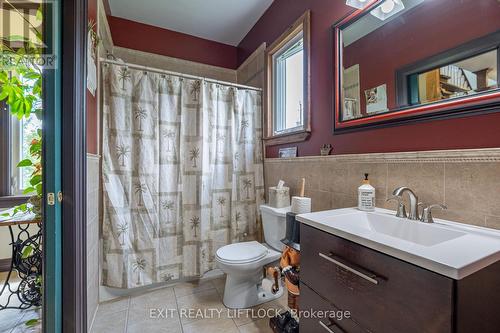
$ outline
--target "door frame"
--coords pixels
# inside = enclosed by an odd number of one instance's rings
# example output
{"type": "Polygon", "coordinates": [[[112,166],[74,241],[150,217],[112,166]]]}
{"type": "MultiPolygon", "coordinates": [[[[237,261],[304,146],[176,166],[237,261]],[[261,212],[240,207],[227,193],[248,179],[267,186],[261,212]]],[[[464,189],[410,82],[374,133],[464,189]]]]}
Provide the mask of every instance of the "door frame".
{"type": "Polygon", "coordinates": [[[42,325],[45,333],[55,333],[66,332],[83,333],[87,332],[86,296],[87,287],[86,280],[86,105],[85,101],[86,83],[87,4],[87,0],[52,0],[57,9],[53,18],[47,10],[46,31],[54,31],[53,35],[45,36],[53,43],[57,62],[56,70],[48,71],[44,77],[45,92],[44,141],[44,202],[47,202],[47,194],[62,192],[62,201],[52,205],[44,204],[44,284],[45,288],[42,325]]]}
{"type": "Polygon", "coordinates": [[[62,327],[63,332],[83,333],[87,331],[87,308],[86,295],[87,291],[86,266],[86,157],[87,150],[86,141],[86,58],[88,15],[87,0],[63,0],[62,5],[62,122],[61,168],[63,200],[62,205],[62,294],[63,314],[62,327]]]}

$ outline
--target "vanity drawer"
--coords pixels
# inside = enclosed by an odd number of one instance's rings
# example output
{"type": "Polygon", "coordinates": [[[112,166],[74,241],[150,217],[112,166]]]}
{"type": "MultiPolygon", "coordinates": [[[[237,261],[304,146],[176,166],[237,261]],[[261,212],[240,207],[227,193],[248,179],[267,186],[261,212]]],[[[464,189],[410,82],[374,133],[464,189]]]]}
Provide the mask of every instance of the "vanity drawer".
{"type": "Polygon", "coordinates": [[[338,307],[349,311],[361,326],[375,333],[427,332],[438,333],[452,332],[453,280],[344,239],[305,225],[301,223],[301,281],[338,307]]]}
{"type": "Polygon", "coordinates": [[[343,317],[343,314],[339,315],[339,312],[343,311],[326,300],[304,284],[301,283],[300,290],[300,311],[307,311],[312,315],[308,316],[301,316],[300,323],[300,331],[307,333],[368,333],[359,326],[354,321],[349,318],[343,317]],[[312,317],[314,313],[316,318],[312,317]]]}

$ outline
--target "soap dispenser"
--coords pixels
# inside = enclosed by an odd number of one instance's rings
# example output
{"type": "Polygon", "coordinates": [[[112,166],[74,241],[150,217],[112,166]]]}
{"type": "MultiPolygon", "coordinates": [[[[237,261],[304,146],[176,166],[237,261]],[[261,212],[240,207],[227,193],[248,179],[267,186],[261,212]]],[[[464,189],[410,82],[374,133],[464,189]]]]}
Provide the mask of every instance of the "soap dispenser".
{"type": "Polygon", "coordinates": [[[369,174],[365,172],[365,178],[362,185],[358,189],[358,209],[364,211],[375,211],[375,187],[371,186],[368,178],[369,174]]]}

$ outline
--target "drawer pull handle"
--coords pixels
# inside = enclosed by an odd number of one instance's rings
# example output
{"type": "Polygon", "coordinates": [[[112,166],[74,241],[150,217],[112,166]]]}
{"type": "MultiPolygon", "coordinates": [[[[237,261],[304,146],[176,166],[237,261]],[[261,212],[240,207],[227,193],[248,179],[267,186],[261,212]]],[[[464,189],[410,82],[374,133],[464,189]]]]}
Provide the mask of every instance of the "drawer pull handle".
{"type": "Polygon", "coordinates": [[[377,280],[375,275],[371,274],[372,276],[355,269],[333,258],[322,253],[319,253],[319,256],[338,266],[339,266],[356,275],[376,285],[379,283],[377,280]]]}
{"type": "MultiPolygon", "coordinates": [[[[319,321],[320,326],[322,326],[327,332],[332,333],[344,333],[344,331],[339,329],[340,330],[336,331],[332,330],[332,329],[321,321],[319,321]]],[[[330,325],[332,326],[339,327],[334,324],[330,325]]]]}

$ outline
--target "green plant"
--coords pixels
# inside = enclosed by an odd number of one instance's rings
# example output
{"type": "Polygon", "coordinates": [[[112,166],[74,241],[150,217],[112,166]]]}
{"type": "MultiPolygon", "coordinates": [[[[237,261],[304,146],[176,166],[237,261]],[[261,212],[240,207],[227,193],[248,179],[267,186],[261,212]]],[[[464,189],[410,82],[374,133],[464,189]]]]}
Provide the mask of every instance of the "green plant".
{"type": "Polygon", "coordinates": [[[101,41],[101,40],[97,32],[97,24],[94,19],[89,19],[88,22],[88,32],[90,33],[90,37],[92,45],[92,49],[93,57],[96,57],[97,52],[97,48],[101,41]]]}
{"type": "MultiPolygon", "coordinates": [[[[11,114],[19,119],[28,119],[33,116],[42,119],[42,69],[35,60],[41,57],[42,49],[26,37],[22,36],[7,36],[2,38],[0,49],[1,54],[0,73],[0,101],[5,101],[11,114]],[[11,47],[13,41],[24,46],[17,48],[11,47]]],[[[42,150],[42,133],[40,128],[32,138],[29,147],[29,157],[19,162],[17,168],[30,168],[29,186],[24,190],[23,194],[32,195],[32,199],[27,203],[15,206],[12,215],[22,212],[32,212],[39,216],[42,193],[42,168],[41,164],[42,150]]],[[[42,45],[42,35],[39,30],[20,13],[18,12],[29,25],[36,37],[36,43],[42,45]]],[[[41,23],[42,13],[40,8],[37,13],[37,18],[41,23]]],[[[15,7],[7,1],[10,6],[16,11],[15,7]]]]}

